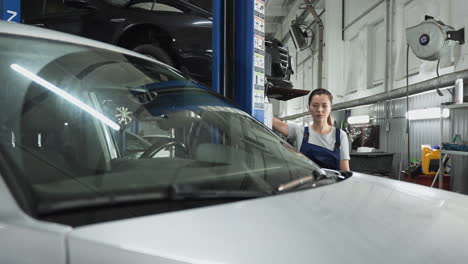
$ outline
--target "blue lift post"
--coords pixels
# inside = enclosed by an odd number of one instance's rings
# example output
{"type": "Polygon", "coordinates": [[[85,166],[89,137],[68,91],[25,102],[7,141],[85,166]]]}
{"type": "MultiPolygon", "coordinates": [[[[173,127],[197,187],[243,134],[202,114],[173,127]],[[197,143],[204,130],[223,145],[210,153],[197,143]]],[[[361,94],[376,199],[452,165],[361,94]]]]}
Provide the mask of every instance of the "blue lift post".
{"type": "MultiPolygon", "coordinates": [[[[218,93],[223,94],[224,90],[223,84],[224,76],[223,74],[224,70],[224,32],[223,28],[224,22],[224,0],[212,0],[212,14],[213,18],[212,35],[212,55],[213,53],[212,62],[212,89],[218,93]]],[[[220,137],[218,128],[211,127],[211,143],[219,143],[220,137]]]]}
{"type": "Polygon", "coordinates": [[[264,122],[264,100],[265,96],[264,87],[264,58],[265,52],[264,37],[264,14],[265,0],[213,0],[213,65],[212,86],[214,90],[233,100],[245,111],[252,115],[261,122],[264,122]]]}
{"type": "Polygon", "coordinates": [[[222,86],[223,74],[222,65],[224,65],[223,55],[224,53],[223,43],[224,35],[223,25],[224,17],[224,0],[213,0],[212,5],[213,26],[212,29],[212,49],[213,53],[212,66],[212,89],[218,93],[222,93],[222,86]]]}
{"type": "Polygon", "coordinates": [[[264,57],[265,53],[264,44],[264,14],[265,0],[242,0],[236,1],[235,10],[236,35],[235,36],[235,58],[235,101],[247,112],[252,115],[261,122],[264,122],[264,57]]]}
{"type": "Polygon", "coordinates": [[[15,22],[20,23],[21,21],[21,1],[19,0],[0,0],[0,8],[1,12],[0,15],[0,19],[3,20],[15,22]]]}

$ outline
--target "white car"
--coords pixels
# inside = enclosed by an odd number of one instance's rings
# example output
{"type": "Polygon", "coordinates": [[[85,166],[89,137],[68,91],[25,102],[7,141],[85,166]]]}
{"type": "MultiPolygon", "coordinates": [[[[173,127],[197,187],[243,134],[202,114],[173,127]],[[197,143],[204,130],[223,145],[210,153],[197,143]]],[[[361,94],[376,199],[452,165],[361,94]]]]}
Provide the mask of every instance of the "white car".
{"type": "Polygon", "coordinates": [[[186,78],[170,67],[127,50],[69,35],[27,26],[2,22],[0,26],[0,141],[0,264],[45,263],[49,264],[250,263],[468,263],[468,200],[466,196],[407,183],[355,173],[341,173],[320,169],[261,124],[222,97],[186,78]],[[147,135],[162,138],[151,142],[145,139],[147,135]]]}

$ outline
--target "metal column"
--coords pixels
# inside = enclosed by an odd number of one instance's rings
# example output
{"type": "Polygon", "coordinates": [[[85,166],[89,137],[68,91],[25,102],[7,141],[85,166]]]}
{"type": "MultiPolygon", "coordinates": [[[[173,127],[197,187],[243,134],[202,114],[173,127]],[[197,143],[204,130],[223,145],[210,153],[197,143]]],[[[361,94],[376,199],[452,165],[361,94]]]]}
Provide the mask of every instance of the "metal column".
{"type": "Polygon", "coordinates": [[[213,52],[212,69],[212,89],[219,93],[223,93],[223,71],[224,59],[224,32],[223,28],[224,14],[224,0],[213,0],[212,5],[213,24],[212,31],[212,48],[213,52]]]}
{"type": "Polygon", "coordinates": [[[236,29],[235,34],[235,91],[234,98],[243,110],[254,116],[259,121],[264,122],[264,53],[264,16],[265,0],[244,0],[242,1],[236,1],[235,10],[236,29]]]}

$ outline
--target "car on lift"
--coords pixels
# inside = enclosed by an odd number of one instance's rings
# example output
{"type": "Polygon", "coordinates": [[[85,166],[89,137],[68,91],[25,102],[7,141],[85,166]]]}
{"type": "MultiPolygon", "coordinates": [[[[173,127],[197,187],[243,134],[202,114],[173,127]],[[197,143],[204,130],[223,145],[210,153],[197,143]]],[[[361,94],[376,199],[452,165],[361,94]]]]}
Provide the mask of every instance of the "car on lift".
{"type": "Polygon", "coordinates": [[[212,36],[212,20],[210,11],[199,7],[210,8],[203,0],[22,0],[22,23],[36,25],[109,43],[144,54],[175,67],[208,86],[211,86],[212,36]]]}
{"type": "MultiPolygon", "coordinates": [[[[105,42],[129,49],[151,57],[170,65],[188,74],[193,78],[206,85],[211,87],[212,55],[212,25],[211,0],[23,0],[23,23],[36,25],[105,42]]],[[[292,83],[288,80],[293,72],[288,50],[281,42],[268,36],[265,43],[266,51],[266,69],[267,87],[292,88],[292,83]]]]}
{"type": "Polygon", "coordinates": [[[0,97],[2,108],[0,114],[0,263],[96,264],[107,263],[346,263],[466,263],[468,252],[465,248],[468,235],[468,197],[426,187],[358,173],[322,170],[263,125],[221,96],[185,77],[179,71],[146,56],[114,46],[59,32],[0,21],[0,97]]]}

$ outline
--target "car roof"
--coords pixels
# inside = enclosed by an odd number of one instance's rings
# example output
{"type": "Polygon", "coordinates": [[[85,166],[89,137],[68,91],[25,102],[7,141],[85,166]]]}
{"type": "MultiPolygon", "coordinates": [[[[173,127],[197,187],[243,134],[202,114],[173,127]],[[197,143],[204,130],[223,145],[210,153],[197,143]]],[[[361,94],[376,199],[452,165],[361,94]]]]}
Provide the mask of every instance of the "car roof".
{"type": "Polygon", "coordinates": [[[28,37],[47,40],[58,41],[66,43],[82,45],[116,52],[121,53],[148,60],[162,64],[162,63],[158,61],[138,53],[116,46],[78,36],[57,31],[43,28],[37,26],[27,25],[4,21],[0,21],[0,34],[4,34],[28,37]]]}

